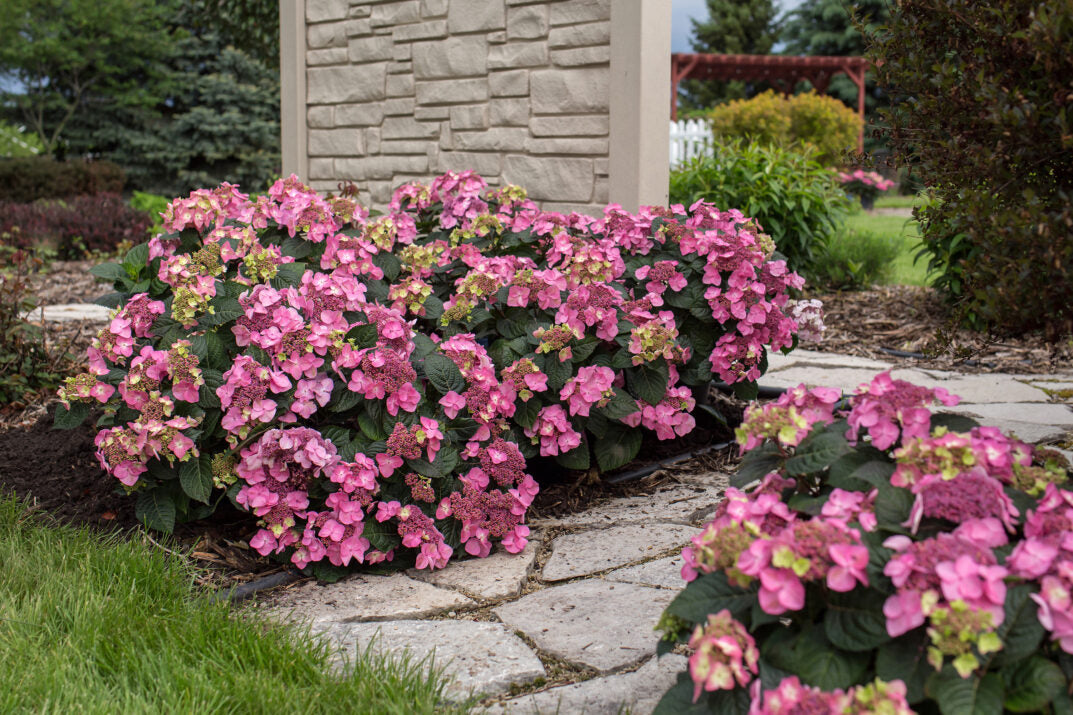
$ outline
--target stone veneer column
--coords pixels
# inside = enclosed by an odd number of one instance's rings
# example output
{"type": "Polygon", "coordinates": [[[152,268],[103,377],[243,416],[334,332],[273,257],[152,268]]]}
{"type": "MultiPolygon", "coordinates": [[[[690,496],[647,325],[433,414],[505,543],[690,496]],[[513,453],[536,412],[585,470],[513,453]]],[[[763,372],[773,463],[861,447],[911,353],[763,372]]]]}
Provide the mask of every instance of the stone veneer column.
{"type": "Polygon", "coordinates": [[[669,165],[669,123],[666,108],[671,89],[670,72],[671,23],[667,0],[615,0],[612,6],[611,20],[610,133],[610,200],[634,212],[640,205],[666,205],[668,201],[669,165]]]}
{"type": "Polygon", "coordinates": [[[294,173],[304,180],[308,180],[308,163],[306,113],[306,75],[305,0],[280,0],[279,8],[280,30],[280,67],[281,123],[282,130],[281,145],[283,177],[294,173]]]}
{"type": "MultiPolygon", "coordinates": [[[[626,143],[619,155],[640,153],[646,163],[662,151],[662,168],[624,161],[624,170],[655,174],[622,183],[633,190],[617,199],[625,203],[654,202],[647,187],[666,180],[667,121],[630,120],[613,130],[611,79],[613,66],[630,67],[641,62],[626,49],[639,41],[662,76],[669,75],[669,29],[665,41],[648,40],[637,22],[670,28],[668,0],[349,0],[303,0],[304,15],[284,0],[298,33],[281,27],[284,44],[304,42],[306,92],[302,101],[294,100],[283,120],[285,166],[292,167],[292,150],[304,156],[309,169],[300,175],[317,190],[332,191],[340,181],[351,180],[358,186],[363,203],[383,208],[395,186],[407,181],[424,181],[447,170],[476,169],[494,186],[512,182],[525,187],[533,199],[552,210],[598,213],[610,198],[611,133],[617,131],[626,143]],[[612,62],[612,45],[620,47],[622,57],[612,62]],[[645,8],[619,11],[619,2],[645,8]],[[625,42],[613,39],[614,32],[628,33],[625,42]],[[292,125],[296,121],[307,134],[302,138],[292,125]],[[664,57],[654,57],[664,44],[664,57]]],[[[634,112],[658,106],[666,113],[668,87],[656,100],[634,96],[621,111],[634,112]]],[[[626,92],[654,91],[646,69],[643,82],[626,69],[626,92]]]]}

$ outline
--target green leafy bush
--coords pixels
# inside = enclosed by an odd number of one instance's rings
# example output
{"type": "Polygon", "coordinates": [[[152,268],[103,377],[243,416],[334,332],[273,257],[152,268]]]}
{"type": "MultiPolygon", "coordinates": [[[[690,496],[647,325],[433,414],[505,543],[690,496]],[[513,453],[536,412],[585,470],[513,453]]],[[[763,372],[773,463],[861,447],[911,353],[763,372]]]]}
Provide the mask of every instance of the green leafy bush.
{"type": "Polygon", "coordinates": [[[816,162],[810,149],[796,150],[735,140],[717,140],[710,155],[701,157],[672,173],[670,179],[670,201],[688,206],[699,200],[708,201],[721,208],[736,208],[757,221],[775,242],[777,249],[786,257],[791,268],[808,276],[814,264],[815,254],[838,229],[849,208],[849,201],[836,182],[835,174],[816,162]]]}
{"type": "Polygon", "coordinates": [[[956,3],[937,0],[907,0],[892,6],[890,21],[869,34],[871,56],[877,63],[877,80],[895,100],[884,114],[894,155],[913,168],[939,201],[920,215],[923,239],[943,289],[964,322],[1011,335],[1041,328],[1051,340],[1073,332],[1073,164],[1073,134],[1069,116],[1070,78],[1073,74],[1073,3],[1012,0],[984,3],[956,3]]]}
{"type": "Polygon", "coordinates": [[[819,252],[812,266],[810,277],[814,284],[837,290],[860,290],[875,284],[888,282],[892,274],[893,264],[901,250],[901,242],[897,237],[883,235],[872,232],[844,228],[833,236],[819,252]]]}
{"type": "Polygon", "coordinates": [[[682,576],[689,582],[661,616],[659,653],[687,643],[692,652],[688,668],[658,706],[656,713],[753,713],[760,715],[795,712],[982,715],[1006,712],[1070,713],[1073,641],[1073,549],[1069,537],[1073,506],[1067,471],[1046,453],[961,415],[932,413],[933,405],[955,406],[959,399],[940,388],[922,388],[881,373],[846,401],[832,388],[792,388],[775,402],[749,408],[736,436],[746,455],[714,518],[683,552],[682,576]]]}
{"type": "Polygon", "coordinates": [[[67,198],[79,195],[94,195],[102,193],[120,193],[125,182],[124,171],[115,164],[104,161],[56,161],[48,157],[37,156],[6,159],[0,159],[0,201],[9,201],[15,203],[28,203],[41,199],[67,198]]]}
{"type": "Polygon", "coordinates": [[[34,394],[56,389],[70,372],[73,363],[65,349],[49,346],[41,327],[28,321],[36,305],[31,294],[29,276],[40,267],[42,260],[25,251],[8,249],[4,270],[0,271],[0,404],[17,403],[34,394]]]}
{"type": "Polygon", "coordinates": [[[797,144],[812,146],[816,160],[825,165],[842,164],[842,155],[855,147],[861,123],[858,114],[838,100],[811,91],[789,97],[769,91],[747,100],[738,100],[716,106],[710,113],[713,135],[717,137],[736,138],[787,147],[797,144]]]}
{"type": "Polygon", "coordinates": [[[163,219],[162,215],[170,202],[165,196],[139,191],[134,191],[130,200],[130,205],[133,209],[144,212],[149,214],[153,222],[148,232],[153,235],[160,233],[163,225],[163,219]]]}

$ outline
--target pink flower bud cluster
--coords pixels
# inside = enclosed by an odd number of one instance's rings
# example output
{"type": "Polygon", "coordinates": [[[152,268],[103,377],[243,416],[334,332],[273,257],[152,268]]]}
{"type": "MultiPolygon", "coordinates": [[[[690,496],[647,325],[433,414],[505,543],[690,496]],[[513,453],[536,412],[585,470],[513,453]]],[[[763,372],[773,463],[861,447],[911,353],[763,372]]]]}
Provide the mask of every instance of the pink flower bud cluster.
{"type": "Polygon", "coordinates": [[[902,444],[913,438],[928,437],[930,430],[930,411],[928,407],[937,402],[947,406],[956,405],[960,399],[943,388],[928,388],[914,385],[903,380],[893,380],[889,372],[881,372],[870,383],[859,386],[855,395],[851,399],[851,409],[847,417],[849,428],[846,436],[852,443],[858,439],[863,430],[870,436],[872,445],[878,449],[886,449],[896,444],[900,433],[902,444]]]}
{"type": "Polygon", "coordinates": [[[694,703],[703,691],[732,690],[739,686],[746,686],[758,673],[759,653],[755,641],[744,626],[733,618],[729,610],[725,609],[715,614],[710,614],[705,624],[697,626],[688,643],[693,652],[689,659],[689,673],[695,684],[694,703]]]}
{"type": "Polygon", "coordinates": [[[811,431],[816,424],[831,424],[834,420],[834,408],[840,397],[838,390],[820,387],[809,389],[803,384],[787,390],[774,402],[750,405],[745,412],[742,424],[734,432],[743,453],[752,450],[767,439],[773,440],[783,448],[796,447],[811,431]]]}
{"type": "Polygon", "coordinates": [[[697,404],[689,387],[678,384],[679,376],[676,368],[672,364],[669,368],[668,388],[663,399],[653,406],[642,400],[637,400],[640,410],[623,417],[621,421],[625,424],[632,427],[642,426],[655,432],[658,439],[673,439],[677,436],[684,436],[690,433],[697,423],[691,413],[697,404]]]}
{"type": "Polygon", "coordinates": [[[887,682],[878,679],[868,684],[851,687],[847,690],[822,691],[818,688],[802,684],[796,675],[782,679],[776,688],[762,692],[759,681],[754,681],[751,694],[752,698],[749,715],[796,715],[800,714],[849,715],[881,714],[886,715],[914,715],[907,699],[907,688],[902,680],[887,682]]]}

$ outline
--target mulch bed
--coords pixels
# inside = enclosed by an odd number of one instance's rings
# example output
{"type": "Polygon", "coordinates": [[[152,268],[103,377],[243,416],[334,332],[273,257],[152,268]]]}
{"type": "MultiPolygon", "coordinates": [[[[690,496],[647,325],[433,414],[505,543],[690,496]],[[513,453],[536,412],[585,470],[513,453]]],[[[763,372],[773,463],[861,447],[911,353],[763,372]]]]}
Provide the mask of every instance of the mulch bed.
{"type": "MultiPolygon", "coordinates": [[[[803,345],[810,349],[869,357],[907,366],[975,372],[1001,371],[1019,373],[1073,372],[1073,348],[1069,343],[1050,347],[1034,336],[1000,342],[954,330],[952,343],[943,347],[936,333],[946,329],[944,305],[930,288],[880,287],[865,292],[813,295],[825,302],[828,329],[823,343],[803,345]],[[883,350],[929,353],[927,357],[897,357],[883,350]]],[[[136,530],[132,500],[99,467],[94,455],[92,423],[67,432],[53,430],[44,403],[0,408],[0,493],[14,492],[63,522],[103,530],[136,530]]],[[[226,505],[211,520],[180,526],[172,540],[160,548],[177,548],[204,567],[203,583],[225,587],[280,570],[283,566],[251,552],[246,544],[256,527],[248,516],[226,505]]],[[[561,470],[534,461],[533,468],[543,486],[532,508],[533,516],[559,516],[579,511],[594,501],[610,497],[650,493],[684,473],[731,468],[737,451],[729,447],[669,466],[641,479],[619,484],[589,479],[564,479],[561,470]]],[[[89,302],[109,290],[88,273],[91,262],[54,262],[47,274],[36,277],[39,305],[89,302]]],[[[618,473],[661,462],[673,456],[732,439],[729,429],[703,419],[699,431],[685,439],[663,444],[647,436],[639,459],[618,473]]],[[[51,342],[82,354],[99,325],[71,323],[45,325],[51,342]]],[[[744,404],[714,393],[715,407],[736,424],[744,404]]]]}
{"type": "Polygon", "coordinates": [[[1003,372],[1017,374],[1073,373],[1073,339],[1049,345],[1037,334],[1004,339],[952,328],[949,322],[949,311],[939,295],[931,288],[912,286],[881,286],[868,291],[836,293],[818,293],[807,297],[823,300],[827,330],[821,343],[801,345],[806,349],[861,356],[893,363],[900,367],[920,367],[971,373],[1003,372]],[[921,354],[917,358],[893,354],[889,351],[921,354]]]}

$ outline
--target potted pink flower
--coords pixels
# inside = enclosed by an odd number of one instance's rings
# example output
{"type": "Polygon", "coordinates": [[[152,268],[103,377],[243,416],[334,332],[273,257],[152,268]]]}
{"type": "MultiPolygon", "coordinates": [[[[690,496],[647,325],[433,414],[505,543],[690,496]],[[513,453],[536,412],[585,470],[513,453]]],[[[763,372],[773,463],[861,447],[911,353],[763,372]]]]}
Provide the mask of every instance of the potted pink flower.
{"type": "Polygon", "coordinates": [[[867,172],[861,169],[857,169],[851,172],[838,172],[838,179],[848,194],[855,195],[859,198],[862,208],[866,209],[873,209],[874,201],[878,193],[886,191],[893,187],[894,182],[884,178],[876,172],[872,171],[867,172]]]}

